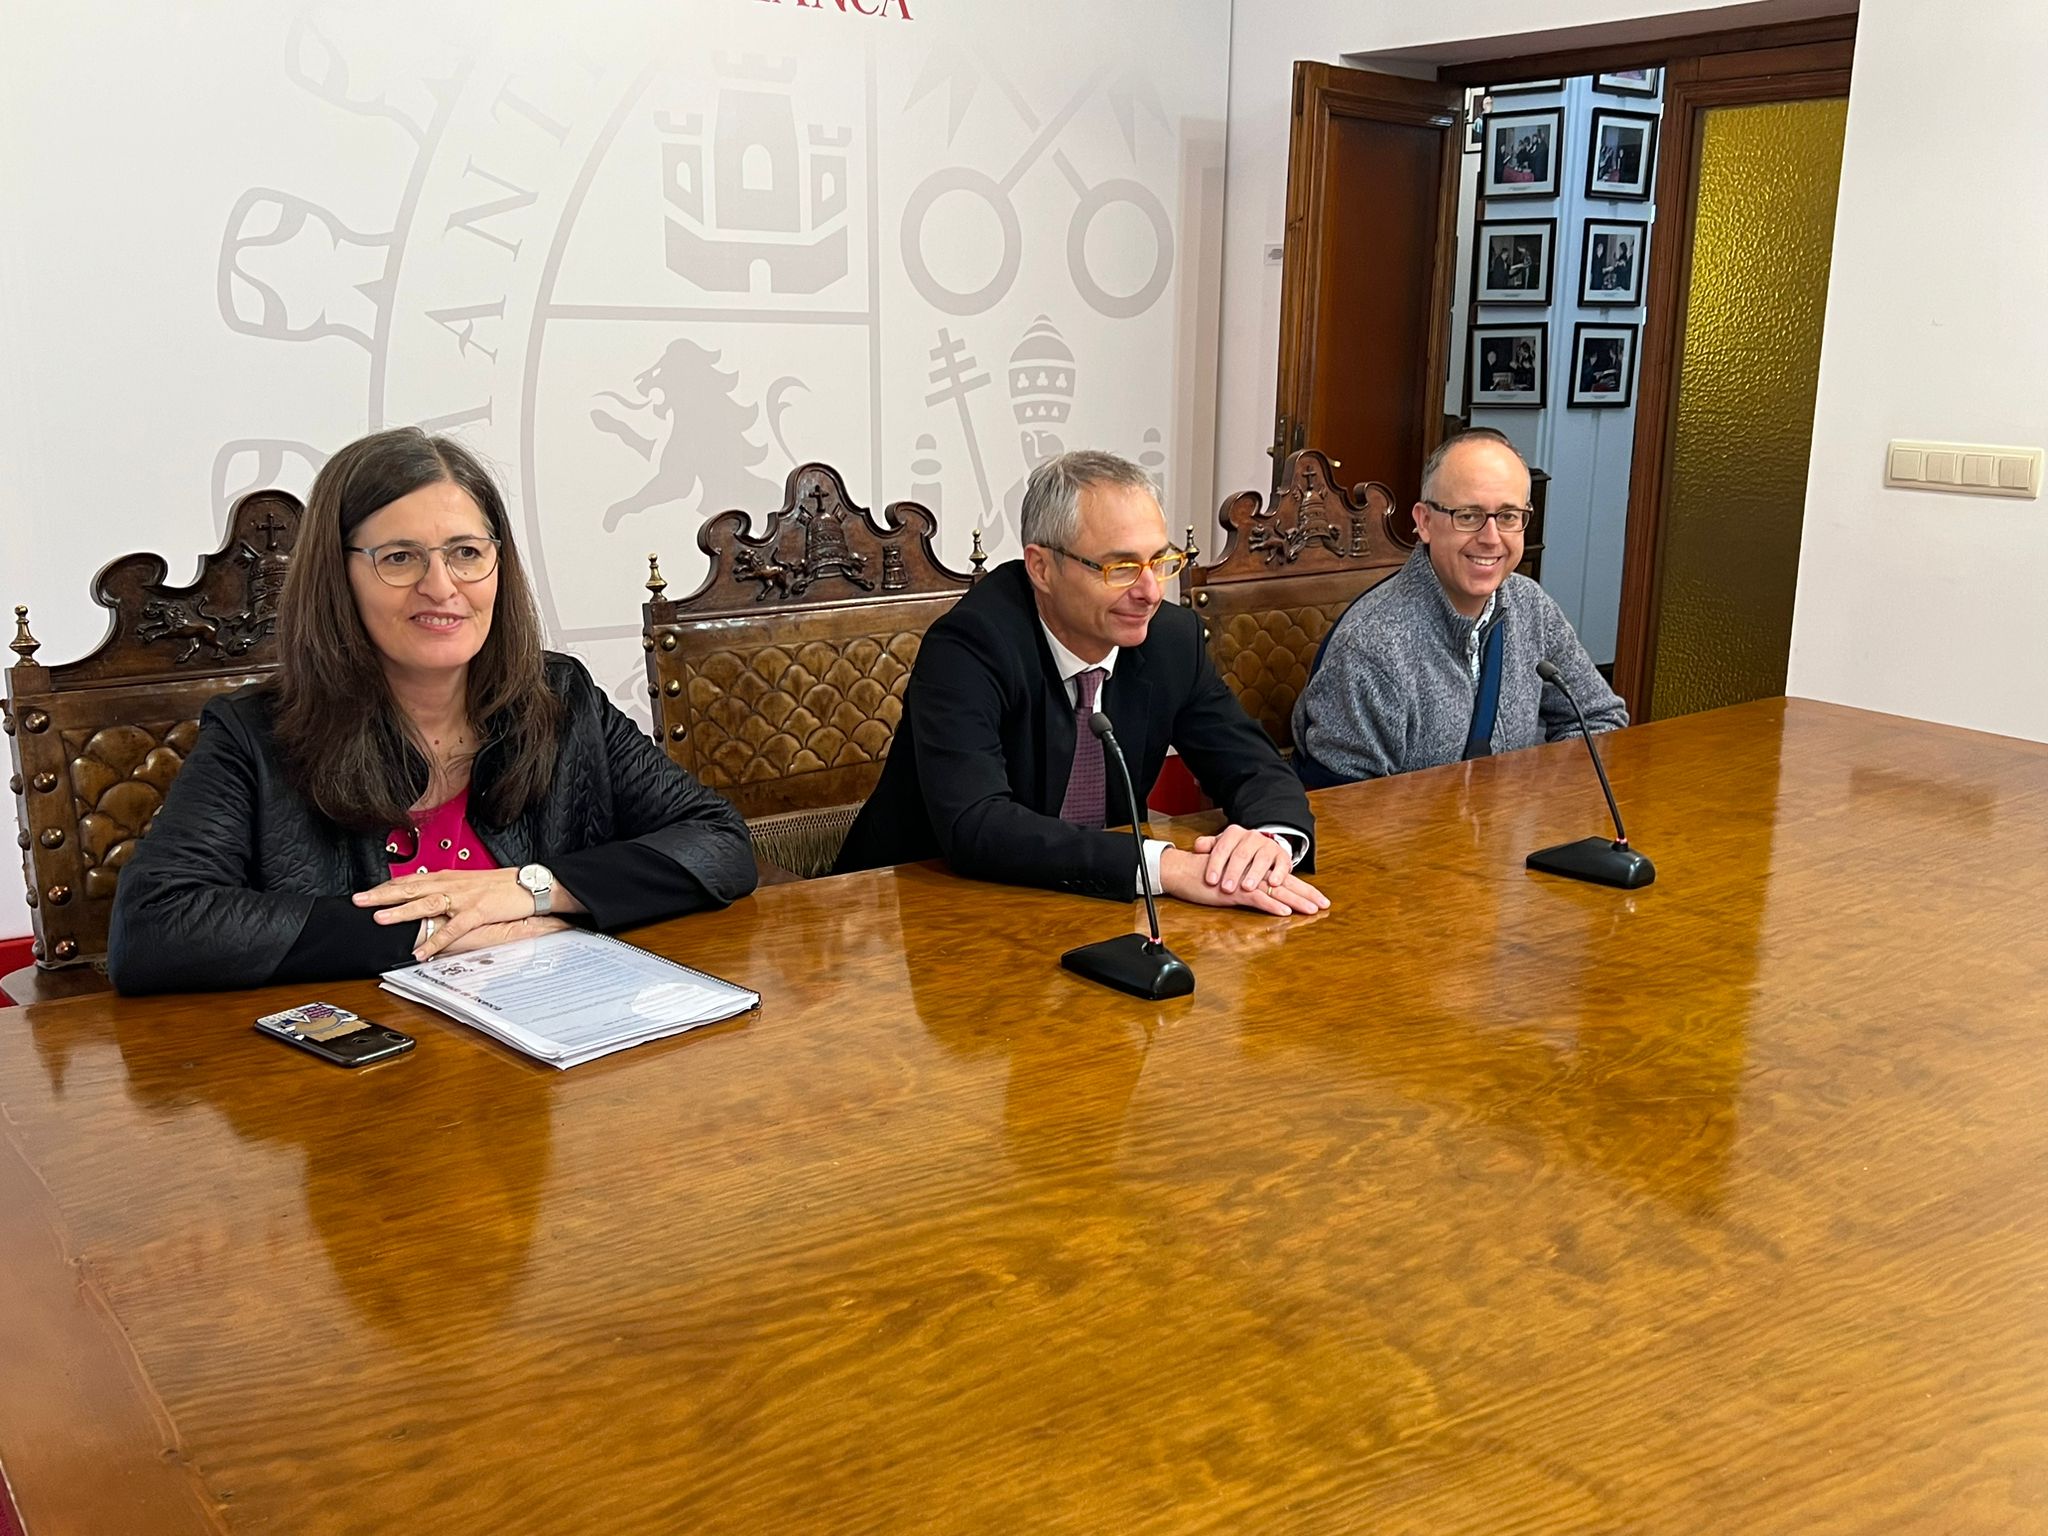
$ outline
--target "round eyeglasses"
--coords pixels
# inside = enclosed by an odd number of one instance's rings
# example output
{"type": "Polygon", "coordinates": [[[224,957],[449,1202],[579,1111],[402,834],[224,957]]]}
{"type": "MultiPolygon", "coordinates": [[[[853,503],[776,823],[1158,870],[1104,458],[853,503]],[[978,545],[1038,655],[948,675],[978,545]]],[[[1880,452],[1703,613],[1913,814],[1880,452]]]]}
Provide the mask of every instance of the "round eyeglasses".
{"type": "Polygon", "coordinates": [[[498,564],[499,540],[490,537],[475,536],[454,540],[441,546],[429,547],[414,541],[394,541],[372,547],[344,546],[349,552],[365,554],[374,572],[387,585],[404,588],[416,586],[427,576],[432,556],[439,553],[453,579],[466,583],[479,582],[492,574],[498,564]]]}
{"type": "Polygon", "coordinates": [[[1477,532],[1491,518],[1501,533],[1512,533],[1523,529],[1533,517],[1533,507],[1508,507],[1489,509],[1474,506],[1462,507],[1448,507],[1426,500],[1423,504],[1448,517],[1456,530],[1463,532],[1477,532]]]}
{"type": "Polygon", "coordinates": [[[1183,550],[1172,549],[1147,561],[1120,560],[1103,563],[1086,558],[1059,546],[1047,545],[1056,553],[1096,572],[1105,586],[1117,589],[1125,589],[1135,585],[1143,571],[1150,569],[1157,580],[1163,583],[1178,575],[1188,565],[1189,557],[1183,550]]]}

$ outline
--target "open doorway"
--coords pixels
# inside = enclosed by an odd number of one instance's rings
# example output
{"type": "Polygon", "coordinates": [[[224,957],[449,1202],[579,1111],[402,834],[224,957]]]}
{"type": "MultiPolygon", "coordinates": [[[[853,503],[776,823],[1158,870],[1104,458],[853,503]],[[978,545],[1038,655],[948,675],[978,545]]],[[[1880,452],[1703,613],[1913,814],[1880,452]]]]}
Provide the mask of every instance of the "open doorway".
{"type": "Polygon", "coordinates": [[[1556,598],[1640,721],[1783,692],[1854,24],[1851,15],[1750,31],[1443,67],[1432,83],[1322,65],[1297,66],[1275,448],[1324,447],[1410,501],[1422,454],[1467,422],[1504,430],[1541,474],[1525,570],[1556,598]],[[1430,319],[1419,336],[1352,320],[1359,307],[1324,300],[1356,282],[1364,239],[1382,275],[1403,274],[1402,300],[1430,319]],[[1379,190],[1386,177],[1371,137],[1398,118],[1413,166],[1398,208],[1379,190]],[[1433,198],[1421,134],[1437,133],[1443,190],[1433,198]],[[1352,426],[1347,418],[1407,422],[1399,444],[1352,426]],[[1419,338],[1437,389],[1413,377],[1419,338]]]}
{"type": "Polygon", "coordinates": [[[1540,556],[1524,568],[1558,602],[1596,663],[1612,681],[1620,624],[1623,564],[1644,310],[1657,214],[1654,193],[1664,70],[1641,67],[1467,87],[1452,321],[1443,410],[1453,423],[1500,429],[1543,474],[1540,556]]]}

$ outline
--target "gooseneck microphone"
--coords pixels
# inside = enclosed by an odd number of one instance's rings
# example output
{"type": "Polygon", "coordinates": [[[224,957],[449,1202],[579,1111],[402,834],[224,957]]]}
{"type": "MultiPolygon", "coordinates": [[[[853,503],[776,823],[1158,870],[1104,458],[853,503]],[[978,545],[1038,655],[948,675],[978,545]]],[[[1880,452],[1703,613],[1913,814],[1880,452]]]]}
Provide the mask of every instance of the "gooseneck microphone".
{"type": "Polygon", "coordinates": [[[1630,847],[1619,810],[1595,743],[1582,710],[1555,664],[1544,658],[1535,665],[1540,679],[1558,689],[1574,711],[1614,824],[1616,836],[1612,842],[1597,836],[1536,851],[1526,857],[1525,867],[1569,878],[1628,889],[1645,887],[1656,878],[1652,861],[1630,847]]]}
{"type": "Polygon", "coordinates": [[[1108,715],[1098,710],[1090,717],[1090,730],[1103,744],[1107,756],[1115,761],[1131,810],[1137,882],[1144,896],[1151,937],[1130,933],[1074,949],[1062,954],[1061,965],[1086,979],[1141,997],[1157,1000],[1188,995],[1195,989],[1192,971],[1162,944],[1156,904],[1145,869],[1143,836],[1139,828],[1138,804],[1128,766],[1108,715]]]}

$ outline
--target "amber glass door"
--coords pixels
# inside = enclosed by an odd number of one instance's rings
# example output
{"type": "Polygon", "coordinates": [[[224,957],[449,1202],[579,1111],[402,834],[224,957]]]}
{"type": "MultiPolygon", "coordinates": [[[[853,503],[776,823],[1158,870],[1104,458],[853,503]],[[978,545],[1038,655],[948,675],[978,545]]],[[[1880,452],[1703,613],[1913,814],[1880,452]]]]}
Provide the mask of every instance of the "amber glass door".
{"type": "Polygon", "coordinates": [[[1785,683],[1849,82],[1850,43],[1842,42],[1675,60],[1667,72],[1664,145],[1657,180],[1658,240],[1675,259],[1652,264],[1627,531],[1615,681],[1638,722],[1783,694],[1785,683]]]}
{"type": "Polygon", "coordinates": [[[1650,718],[1661,718],[1784,693],[1822,331],[1847,101],[1833,98],[1711,109],[1703,117],[1690,271],[1672,429],[1660,602],[1652,644],[1650,718]]]}

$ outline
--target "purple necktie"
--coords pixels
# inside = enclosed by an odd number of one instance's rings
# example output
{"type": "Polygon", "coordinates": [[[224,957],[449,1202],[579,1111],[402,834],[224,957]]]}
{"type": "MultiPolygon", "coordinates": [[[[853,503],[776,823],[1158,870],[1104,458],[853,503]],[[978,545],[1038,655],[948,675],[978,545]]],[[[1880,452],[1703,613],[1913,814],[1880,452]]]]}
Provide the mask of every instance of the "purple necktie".
{"type": "Polygon", "coordinates": [[[1106,672],[1103,668],[1092,668],[1077,674],[1077,703],[1075,709],[1075,742],[1071,768],[1060,812],[1061,820],[1080,826],[1097,829],[1104,828],[1106,819],[1104,747],[1089,726],[1106,672]]]}

